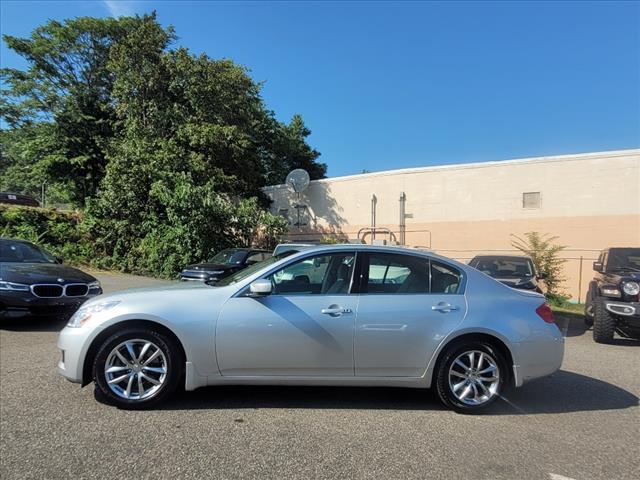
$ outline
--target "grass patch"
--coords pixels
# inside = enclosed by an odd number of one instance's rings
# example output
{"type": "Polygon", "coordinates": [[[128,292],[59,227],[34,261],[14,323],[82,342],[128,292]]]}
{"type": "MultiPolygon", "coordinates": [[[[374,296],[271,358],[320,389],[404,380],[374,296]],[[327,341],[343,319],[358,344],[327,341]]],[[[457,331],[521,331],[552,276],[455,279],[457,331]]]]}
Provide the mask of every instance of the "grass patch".
{"type": "Polygon", "coordinates": [[[577,304],[565,303],[561,305],[555,305],[551,304],[550,306],[554,313],[563,313],[583,315],[585,310],[585,305],[580,303],[577,304]]]}

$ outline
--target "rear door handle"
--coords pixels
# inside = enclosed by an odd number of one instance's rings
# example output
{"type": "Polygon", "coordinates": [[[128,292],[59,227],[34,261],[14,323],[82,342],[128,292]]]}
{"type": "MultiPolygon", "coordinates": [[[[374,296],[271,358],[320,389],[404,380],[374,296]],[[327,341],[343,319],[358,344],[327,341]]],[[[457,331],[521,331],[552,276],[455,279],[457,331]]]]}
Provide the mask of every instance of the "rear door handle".
{"type": "Polygon", "coordinates": [[[438,311],[444,313],[448,313],[452,311],[456,311],[459,310],[459,306],[455,306],[445,302],[439,302],[438,304],[434,305],[431,307],[433,311],[438,311]]]}

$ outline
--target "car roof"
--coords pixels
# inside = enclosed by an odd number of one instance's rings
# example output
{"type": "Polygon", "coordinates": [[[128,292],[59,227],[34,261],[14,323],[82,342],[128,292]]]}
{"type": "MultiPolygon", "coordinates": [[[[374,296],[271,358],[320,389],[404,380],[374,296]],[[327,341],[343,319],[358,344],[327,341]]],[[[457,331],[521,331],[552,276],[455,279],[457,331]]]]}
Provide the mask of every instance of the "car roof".
{"type": "Polygon", "coordinates": [[[326,244],[310,243],[291,243],[287,242],[285,243],[280,243],[275,247],[288,246],[307,246],[312,247],[319,246],[323,246],[326,244]]]}
{"type": "Polygon", "coordinates": [[[474,257],[473,256],[472,260],[477,259],[506,259],[504,260],[513,259],[524,259],[531,260],[531,257],[524,255],[478,255],[474,257]]]}
{"type": "Polygon", "coordinates": [[[319,245],[297,252],[287,258],[289,258],[305,256],[316,252],[320,252],[334,250],[371,251],[385,253],[427,256],[442,260],[446,262],[452,262],[465,267],[469,268],[462,263],[453,259],[438,254],[429,249],[394,245],[378,245],[362,244],[342,243],[340,244],[329,244],[319,245]]]}
{"type": "Polygon", "coordinates": [[[30,241],[22,239],[11,238],[5,237],[0,237],[0,241],[5,241],[21,243],[31,245],[36,245],[36,244],[30,241]]]}

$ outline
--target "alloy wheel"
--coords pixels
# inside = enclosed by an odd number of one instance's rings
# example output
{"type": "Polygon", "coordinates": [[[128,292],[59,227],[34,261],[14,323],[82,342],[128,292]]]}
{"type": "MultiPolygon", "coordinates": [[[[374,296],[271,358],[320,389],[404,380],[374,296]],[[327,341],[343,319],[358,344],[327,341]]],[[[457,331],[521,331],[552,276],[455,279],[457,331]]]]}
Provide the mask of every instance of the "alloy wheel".
{"type": "Polygon", "coordinates": [[[471,350],[462,353],[455,358],[450,367],[448,372],[449,384],[451,391],[458,401],[471,406],[479,406],[489,401],[497,394],[500,382],[500,373],[498,364],[492,356],[485,352],[477,350],[471,350]]]}
{"type": "Polygon", "coordinates": [[[136,401],[149,399],[158,393],[162,388],[167,377],[168,363],[164,353],[158,346],[149,340],[139,339],[130,339],[119,344],[110,352],[105,363],[104,373],[107,384],[113,393],[123,399],[136,401]]]}

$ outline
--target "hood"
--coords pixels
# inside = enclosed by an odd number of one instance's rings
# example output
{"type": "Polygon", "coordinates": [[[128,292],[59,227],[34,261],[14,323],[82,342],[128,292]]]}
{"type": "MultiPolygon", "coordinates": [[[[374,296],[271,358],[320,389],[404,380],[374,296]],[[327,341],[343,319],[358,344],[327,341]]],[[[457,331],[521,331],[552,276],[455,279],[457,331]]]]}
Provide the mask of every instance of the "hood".
{"type": "Polygon", "coordinates": [[[50,263],[24,263],[2,262],[0,265],[0,278],[6,281],[25,284],[48,283],[64,284],[75,283],[89,283],[97,280],[94,277],[76,268],[66,265],[50,263]]]}
{"type": "Polygon", "coordinates": [[[218,297],[227,298],[232,287],[216,288],[200,282],[176,282],[163,285],[128,289],[101,295],[87,301],[84,305],[113,301],[121,302],[122,306],[127,309],[144,306],[141,311],[151,311],[164,308],[168,306],[183,309],[189,309],[188,305],[193,302],[197,302],[218,297]]]}
{"type": "Polygon", "coordinates": [[[192,270],[213,271],[225,271],[235,267],[240,266],[241,265],[226,264],[204,263],[197,264],[193,264],[189,265],[184,269],[192,270]]]}

